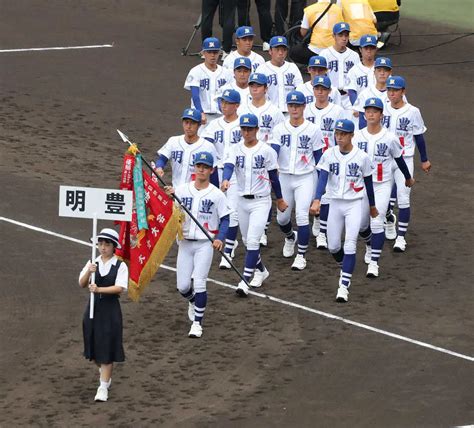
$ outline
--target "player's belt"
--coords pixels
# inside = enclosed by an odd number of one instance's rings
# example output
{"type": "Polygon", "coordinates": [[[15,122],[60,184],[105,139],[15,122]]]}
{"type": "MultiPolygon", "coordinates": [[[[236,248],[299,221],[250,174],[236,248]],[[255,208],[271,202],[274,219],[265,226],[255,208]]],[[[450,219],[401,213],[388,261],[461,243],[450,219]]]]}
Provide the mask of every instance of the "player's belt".
{"type": "Polygon", "coordinates": [[[189,241],[194,242],[199,240],[197,239],[191,239],[185,238],[186,241],[189,241]]]}
{"type": "Polygon", "coordinates": [[[347,92],[341,89],[339,89],[340,94],[342,95],[346,95],[347,93],[347,92]]]}
{"type": "Polygon", "coordinates": [[[243,195],[243,198],[248,199],[255,199],[255,195],[243,195]]]}

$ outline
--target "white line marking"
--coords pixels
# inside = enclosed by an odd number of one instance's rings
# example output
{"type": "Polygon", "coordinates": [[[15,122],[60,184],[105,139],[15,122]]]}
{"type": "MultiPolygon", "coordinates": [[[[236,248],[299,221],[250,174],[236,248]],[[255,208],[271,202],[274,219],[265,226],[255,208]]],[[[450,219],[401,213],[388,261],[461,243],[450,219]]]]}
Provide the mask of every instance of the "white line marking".
{"type": "MultiPolygon", "coordinates": [[[[336,315],[321,311],[296,303],[275,297],[267,294],[250,291],[249,294],[288,306],[299,309],[331,319],[341,321],[347,324],[377,333],[410,343],[469,361],[474,362],[474,357],[455,352],[447,349],[432,345],[428,343],[413,339],[394,333],[341,317],[336,315]]],[[[91,243],[77,239],[64,235],[4,217],[0,217],[0,220],[19,226],[32,230],[74,242],[86,246],[91,246],[91,243]]],[[[208,277],[208,281],[224,287],[236,290],[237,287],[208,277]]],[[[164,265],[161,265],[162,268],[172,271],[176,271],[176,268],[164,265]]]]}
{"type": "Polygon", "coordinates": [[[77,46],[55,47],[32,48],[12,49],[6,49],[0,50],[0,53],[20,52],[37,51],[63,50],[85,49],[108,48],[112,48],[114,44],[106,44],[102,45],[93,45],[77,46]]]}

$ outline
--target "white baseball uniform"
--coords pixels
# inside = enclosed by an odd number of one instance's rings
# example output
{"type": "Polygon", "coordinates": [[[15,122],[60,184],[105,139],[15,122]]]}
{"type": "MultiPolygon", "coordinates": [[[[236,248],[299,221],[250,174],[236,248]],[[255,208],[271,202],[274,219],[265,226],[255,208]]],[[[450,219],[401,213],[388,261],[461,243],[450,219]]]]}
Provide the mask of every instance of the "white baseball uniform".
{"type": "MultiPolygon", "coordinates": [[[[295,90],[302,92],[305,96],[307,105],[314,103],[315,99],[312,82],[309,81],[305,83],[298,86],[295,90]]],[[[337,88],[331,86],[331,91],[328,98],[331,103],[341,106],[341,96],[337,88]]]]}
{"type": "Polygon", "coordinates": [[[257,107],[250,102],[250,103],[245,106],[241,105],[239,108],[238,113],[240,115],[251,113],[258,117],[259,124],[259,130],[257,135],[257,139],[264,142],[271,143],[274,127],[286,119],[280,109],[267,100],[261,107],[257,107]]]}
{"type": "MultiPolygon", "coordinates": [[[[353,109],[360,112],[365,112],[364,106],[367,99],[375,97],[381,99],[385,107],[386,107],[390,102],[389,98],[388,100],[387,90],[380,91],[376,88],[375,83],[362,90],[358,95],[358,97],[353,106],[353,109]]],[[[404,100],[406,103],[406,99],[404,95],[404,100]]],[[[384,113],[385,109],[384,107],[384,113]]]]}
{"type": "Polygon", "coordinates": [[[290,92],[296,89],[297,86],[303,83],[303,79],[301,73],[296,64],[285,61],[281,67],[274,66],[269,60],[256,69],[256,73],[261,73],[267,76],[268,86],[268,90],[267,95],[269,100],[279,108],[283,112],[287,112],[286,96],[290,92]]]}
{"type": "Polygon", "coordinates": [[[219,90],[215,98],[219,98],[224,92],[226,90],[232,89],[238,92],[239,92],[241,98],[240,105],[241,107],[246,106],[250,103],[251,103],[251,98],[250,94],[249,87],[245,88],[240,88],[236,83],[234,79],[232,82],[227,83],[221,88],[219,90]]]}
{"type": "MultiPolygon", "coordinates": [[[[230,52],[228,56],[224,60],[222,66],[227,69],[233,72],[234,68],[234,63],[236,59],[240,58],[245,56],[239,54],[237,50],[233,50],[235,51],[230,52]]],[[[252,50],[247,58],[249,58],[251,62],[252,68],[253,73],[260,65],[265,63],[265,59],[257,53],[252,50]]]]}
{"type": "Polygon", "coordinates": [[[352,67],[349,71],[346,78],[346,84],[345,89],[346,91],[353,90],[359,95],[363,90],[370,86],[375,84],[374,69],[373,67],[368,67],[363,64],[359,62],[352,67]]]}

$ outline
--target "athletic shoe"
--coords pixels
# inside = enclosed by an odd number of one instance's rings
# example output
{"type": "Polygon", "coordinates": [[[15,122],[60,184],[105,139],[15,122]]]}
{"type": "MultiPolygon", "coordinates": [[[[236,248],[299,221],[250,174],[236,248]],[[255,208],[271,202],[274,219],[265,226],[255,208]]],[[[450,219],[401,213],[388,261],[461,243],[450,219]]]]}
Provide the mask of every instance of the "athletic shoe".
{"type": "Polygon", "coordinates": [[[320,232],[316,237],[316,247],[319,249],[327,249],[327,238],[325,234],[320,232]]]}
{"type": "Polygon", "coordinates": [[[194,321],[192,324],[189,332],[188,335],[191,338],[199,338],[201,337],[203,332],[201,324],[198,321],[194,321]]]}
{"type": "Polygon", "coordinates": [[[188,302],[188,317],[191,322],[193,322],[195,318],[195,314],[194,303],[190,302],[188,302]]]}
{"type": "Polygon", "coordinates": [[[97,391],[96,395],[94,399],[95,401],[106,402],[108,399],[108,390],[107,388],[103,386],[99,386],[97,390],[97,391]]]}
{"type": "Polygon", "coordinates": [[[260,241],[260,245],[264,247],[267,247],[268,243],[268,238],[265,232],[261,237],[260,241]]]}
{"type": "Polygon", "coordinates": [[[405,236],[397,236],[393,249],[396,252],[405,252],[406,248],[406,241],[404,237],[405,236]]]}
{"type": "Polygon", "coordinates": [[[371,262],[371,247],[370,245],[366,245],[366,250],[364,258],[364,260],[366,264],[370,264],[371,262]]]}
{"type": "Polygon", "coordinates": [[[312,228],[312,233],[314,237],[317,237],[319,233],[320,229],[320,221],[319,217],[314,217],[312,228]]]}
{"type": "Polygon", "coordinates": [[[348,287],[343,286],[339,286],[336,298],[336,301],[340,303],[344,303],[348,302],[348,296],[349,294],[348,287]]]}
{"type": "Polygon", "coordinates": [[[265,51],[269,51],[270,47],[269,43],[267,42],[263,42],[262,46],[262,50],[265,51]]]}
{"type": "Polygon", "coordinates": [[[257,288],[262,286],[263,281],[269,277],[269,271],[265,268],[263,272],[256,269],[254,273],[254,276],[250,284],[251,287],[257,288]]]}
{"type": "Polygon", "coordinates": [[[236,292],[240,297],[247,297],[247,296],[249,293],[249,288],[246,283],[242,280],[243,281],[240,281],[237,287],[236,292]]]}
{"type": "Polygon", "coordinates": [[[386,239],[389,240],[394,240],[397,238],[396,221],[396,217],[393,213],[392,215],[393,219],[393,222],[386,219],[384,223],[385,235],[386,239]]]}
{"type": "MultiPolygon", "coordinates": [[[[219,269],[231,269],[231,265],[230,264],[225,257],[222,256],[221,260],[219,264],[219,269]]],[[[230,257],[229,257],[229,258],[233,259],[230,257]]]]}
{"type": "Polygon", "coordinates": [[[295,246],[297,242],[297,232],[293,232],[294,234],[294,239],[291,239],[285,238],[285,243],[283,249],[283,256],[287,258],[294,256],[295,246]]]}
{"type": "Polygon", "coordinates": [[[235,240],[234,243],[233,250],[232,248],[231,255],[232,260],[235,256],[235,252],[239,244],[237,240],[235,240]]]}
{"type": "Polygon", "coordinates": [[[377,263],[378,262],[373,261],[372,260],[368,266],[366,277],[371,278],[375,278],[379,276],[379,267],[377,263]]]}
{"type": "Polygon", "coordinates": [[[301,270],[305,269],[306,265],[306,260],[303,254],[297,254],[293,263],[291,267],[292,270],[297,270],[301,271],[301,270]]]}

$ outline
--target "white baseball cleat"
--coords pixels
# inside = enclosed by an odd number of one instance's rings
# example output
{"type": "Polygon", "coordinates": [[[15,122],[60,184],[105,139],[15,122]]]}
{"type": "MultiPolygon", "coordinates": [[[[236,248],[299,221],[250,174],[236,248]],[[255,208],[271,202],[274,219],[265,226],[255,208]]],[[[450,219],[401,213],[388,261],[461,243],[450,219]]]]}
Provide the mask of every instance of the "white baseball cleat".
{"type": "Polygon", "coordinates": [[[294,239],[291,239],[285,238],[285,241],[283,249],[283,256],[287,258],[294,256],[295,246],[297,242],[297,232],[293,232],[294,234],[294,239]]]}
{"type": "Polygon", "coordinates": [[[254,273],[254,276],[251,282],[250,281],[250,286],[256,288],[261,287],[263,283],[263,281],[269,277],[269,272],[266,268],[263,272],[256,269],[254,273]]]}
{"type": "Polygon", "coordinates": [[[404,237],[402,236],[397,236],[393,249],[396,252],[405,252],[406,248],[406,241],[404,237]]]}
{"type": "Polygon", "coordinates": [[[297,254],[291,267],[292,270],[297,270],[301,271],[301,270],[305,269],[307,263],[305,258],[304,255],[300,254],[297,254]]]}
{"type": "Polygon", "coordinates": [[[316,237],[316,247],[319,249],[327,249],[327,238],[325,234],[320,232],[316,237]]]}
{"type": "Polygon", "coordinates": [[[266,233],[264,232],[260,239],[260,245],[264,247],[267,247],[268,243],[268,238],[266,233]]]}
{"type": "Polygon", "coordinates": [[[370,245],[366,245],[366,250],[364,258],[364,260],[366,264],[370,264],[371,262],[371,247],[370,245]]]}
{"type": "Polygon", "coordinates": [[[188,316],[189,320],[193,322],[195,318],[195,314],[194,303],[190,302],[188,302],[188,316]]]}
{"type": "Polygon", "coordinates": [[[378,262],[373,261],[372,260],[368,266],[368,269],[366,275],[366,277],[371,278],[375,278],[379,276],[379,267],[377,263],[378,262]]]}
{"type": "Polygon", "coordinates": [[[199,338],[201,337],[203,332],[201,324],[198,321],[194,321],[192,324],[189,332],[188,335],[191,338],[199,338]]]}
{"type": "MultiPolygon", "coordinates": [[[[219,269],[231,269],[231,265],[230,264],[225,257],[222,256],[219,265],[219,269]]],[[[233,258],[228,255],[231,260],[233,258]]]]}
{"type": "Polygon", "coordinates": [[[348,287],[343,286],[339,286],[336,298],[336,302],[343,303],[344,303],[348,302],[348,298],[349,292],[348,287]]]}
{"type": "Polygon", "coordinates": [[[314,237],[317,237],[319,233],[320,229],[320,221],[319,217],[314,217],[312,228],[312,233],[314,237]]]}
{"type": "Polygon", "coordinates": [[[232,260],[235,256],[235,252],[239,244],[237,240],[236,241],[235,239],[234,244],[231,254],[231,258],[232,260]]]}
{"type": "Polygon", "coordinates": [[[240,297],[247,297],[247,296],[249,293],[249,288],[246,283],[242,280],[243,281],[240,281],[237,287],[236,292],[240,297]]]}
{"type": "Polygon", "coordinates": [[[385,236],[387,240],[394,240],[397,238],[396,221],[396,215],[392,214],[394,221],[390,222],[386,220],[384,222],[385,236]]]}
{"type": "Polygon", "coordinates": [[[94,399],[95,401],[106,402],[108,399],[108,389],[104,386],[99,386],[97,390],[97,391],[96,395],[94,399]]]}

